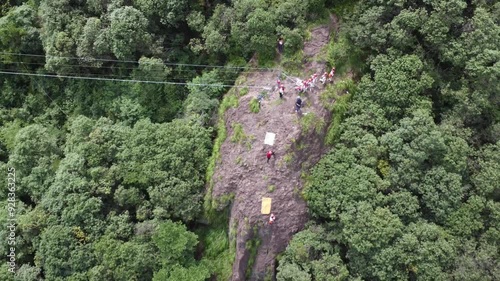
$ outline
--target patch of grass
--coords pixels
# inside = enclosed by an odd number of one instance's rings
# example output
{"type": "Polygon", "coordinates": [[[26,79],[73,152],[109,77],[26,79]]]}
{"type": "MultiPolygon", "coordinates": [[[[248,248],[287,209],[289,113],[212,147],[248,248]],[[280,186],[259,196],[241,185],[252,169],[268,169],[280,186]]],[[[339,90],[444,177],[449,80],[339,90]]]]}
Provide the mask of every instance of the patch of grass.
{"type": "Polygon", "coordinates": [[[351,98],[351,94],[345,94],[337,99],[332,109],[333,114],[333,118],[332,122],[329,127],[325,139],[325,143],[332,145],[336,142],[340,134],[340,126],[345,114],[348,109],[348,104],[351,98]]]}
{"type": "Polygon", "coordinates": [[[303,141],[299,142],[296,145],[296,149],[300,151],[305,149],[306,147],[307,149],[307,144],[303,141]]]}
{"type": "Polygon", "coordinates": [[[333,7],[331,8],[331,12],[342,18],[346,15],[350,15],[353,13],[354,9],[359,1],[357,0],[336,0],[334,3],[333,7]]]}
{"type": "Polygon", "coordinates": [[[275,106],[280,105],[284,102],[284,99],[279,98],[275,100],[275,102],[274,100],[272,104],[275,106]]]}
{"type": "Polygon", "coordinates": [[[263,53],[258,54],[258,66],[261,67],[271,68],[275,67],[274,55],[274,51],[271,53],[270,51],[269,54],[261,54],[263,53]]]}
{"type": "Polygon", "coordinates": [[[312,34],[310,29],[311,29],[312,29],[312,25],[311,28],[308,28],[305,32],[304,37],[304,42],[309,41],[312,39],[312,34]]]}
{"type": "Polygon", "coordinates": [[[214,200],[213,205],[213,209],[219,211],[224,209],[234,200],[235,196],[235,194],[233,193],[228,193],[230,194],[225,194],[214,200]]]}
{"type": "Polygon", "coordinates": [[[294,194],[298,196],[302,196],[301,192],[298,186],[295,186],[293,192],[294,194]]]}
{"type": "Polygon", "coordinates": [[[330,145],[334,144],[340,133],[340,125],[343,120],[346,113],[349,107],[349,103],[352,97],[356,92],[356,85],[352,79],[343,79],[338,81],[333,85],[329,85],[326,91],[324,91],[320,98],[323,105],[331,111],[333,116],[332,121],[328,129],[327,134],[325,138],[325,142],[330,145]]]}
{"type": "Polygon", "coordinates": [[[294,153],[290,152],[286,154],[283,158],[284,163],[286,164],[290,164],[292,162],[293,158],[293,154],[294,153]]]}
{"type": "MultiPolygon", "coordinates": [[[[235,85],[239,86],[240,85],[241,85],[246,82],[247,78],[246,76],[242,75],[238,77],[235,81],[235,85]]],[[[245,89],[244,87],[242,90],[245,89]]],[[[246,89],[248,89],[247,87],[246,89]]]]}
{"type": "Polygon", "coordinates": [[[302,67],[304,58],[304,54],[302,50],[300,50],[295,53],[291,55],[284,55],[281,60],[281,64],[284,70],[287,74],[300,77],[304,75],[303,74],[302,67]]]}
{"type": "Polygon", "coordinates": [[[275,185],[270,185],[268,186],[268,190],[270,193],[274,192],[274,191],[276,187],[275,185]]]}
{"type": "Polygon", "coordinates": [[[242,125],[238,123],[235,123],[232,125],[233,129],[233,134],[231,138],[231,142],[236,143],[241,143],[246,140],[247,137],[245,133],[244,132],[242,125]]]}
{"type": "Polygon", "coordinates": [[[254,264],[258,249],[261,243],[261,241],[258,235],[258,228],[256,225],[253,230],[254,234],[253,233],[253,238],[247,241],[245,245],[246,248],[249,252],[249,259],[247,267],[245,274],[246,278],[246,280],[250,280],[251,275],[253,266],[254,264]]]}
{"type": "Polygon", "coordinates": [[[333,37],[337,37],[329,41],[327,49],[327,60],[330,66],[336,66],[336,75],[341,75],[346,73],[350,71],[357,72],[361,73],[366,66],[365,61],[366,59],[362,51],[349,41],[344,33],[341,32],[333,37]]]}
{"type": "Polygon", "coordinates": [[[253,135],[248,135],[246,140],[245,143],[246,148],[249,150],[252,148],[252,144],[255,139],[255,136],[253,135]]]}
{"type": "Polygon", "coordinates": [[[232,274],[232,265],[234,261],[236,250],[236,245],[235,232],[232,228],[228,229],[227,221],[229,220],[229,212],[226,211],[222,212],[218,212],[218,216],[210,225],[197,227],[195,231],[204,250],[201,263],[205,265],[213,275],[217,276],[217,280],[229,280],[232,274]]]}
{"type": "Polygon", "coordinates": [[[263,178],[263,180],[268,180],[268,176],[266,175],[264,175],[263,178]]]}
{"type": "Polygon", "coordinates": [[[249,88],[247,87],[242,88],[239,92],[239,95],[242,96],[244,96],[249,93],[249,88]]]}
{"type": "Polygon", "coordinates": [[[266,273],[264,279],[264,281],[272,281],[273,275],[273,268],[270,266],[269,265],[266,269],[266,273]]]}
{"type": "Polygon", "coordinates": [[[235,160],[235,161],[237,165],[241,165],[243,161],[242,157],[241,156],[240,154],[235,160]]]}
{"type": "Polygon", "coordinates": [[[259,103],[257,98],[253,98],[250,102],[249,104],[250,110],[253,113],[258,113],[260,110],[259,103]]]}
{"type": "Polygon", "coordinates": [[[237,123],[232,124],[233,130],[233,134],[231,138],[232,143],[244,144],[249,151],[252,147],[252,143],[255,138],[255,136],[251,135],[246,135],[241,124],[237,123]]]}
{"type": "Polygon", "coordinates": [[[239,105],[239,101],[238,97],[234,94],[229,94],[231,95],[226,95],[223,99],[218,110],[219,118],[223,118],[224,116],[224,114],[227,110],[228,109],[232,107],[236,107],[239,105]]]}
{"type": "Polygon", "coordinates": [[[313,130],[318,134],[320,134],[324,127],[326,123],[325,120],[319,117],[318,117],[315,113],[311,112],[302,117],[300,120],[301,129],[307,133],[311,133],[313,130]]]}
{"type": "Polygon", "coordinates": [[[324,92],[320,95],[320,99],[324,107],[333,110],[333,101],[337,99],[341,96],[348,92],[353,94],[356,90],[356,85],[352,79],[342,79],[337,81],[333,85],[329,84],[324,92]]]}
{"type": "Polygon", "coordinates": [[[206,173],[206,182],[208,186],[204,199],[204,207],[205,215],[206,219],[211,220],[214,215],[212,206],[213,202],[212,193],[214,183],[213,180],[213,176],[217,162],[220,160],[220,148],[222,144],[227,138],[227,132],[224,120],[224,114],[229,108],[238,106],[238,98],[233,94],[229,94],[224,97],[219,107],[218,114],[218,121],[216,127],[217,136],[214,142],[214,144],[211,157],[210,157],[206,173]]]}

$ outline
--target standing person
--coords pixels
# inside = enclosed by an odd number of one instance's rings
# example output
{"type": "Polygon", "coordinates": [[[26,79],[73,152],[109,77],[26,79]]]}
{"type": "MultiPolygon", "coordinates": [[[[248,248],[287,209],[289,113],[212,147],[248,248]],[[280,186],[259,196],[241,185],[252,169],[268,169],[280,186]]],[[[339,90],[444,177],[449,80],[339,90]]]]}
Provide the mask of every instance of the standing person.
{"type": "Polygon", "coordinates": [[[295,108],[296,112],[299,112],[301,108],[302,102],[301,98],[302,97],[298,96],[296,101],[295,108]]]}
{"type": "Polygon", "coordinates": [[[271,150],[269,150],[266,155],[267,159],[267,162],[268,164],[271,157],[272,156],[276,157],[275,156],[275,153],[271,150]]]}
{"type": "Polygon", "coordinates": [[[258,99],[259,109],[261,108],[261,104],[264,97],[262,94],[259,94],[257,98],[258,99]]]}
{"type": "Polygon", "coordinates": [[[278,51],[280,54],[281,55],[283,53],[284,49],[284,42],[283,37],[280,36],[278,40],[278,46],[277,44],[278,50],[278,51]]]}
{"type": "Polygon", "coordinates": [[[284,93],[284,88],[285,90],[284,85],[280,85],[282,86],[279,88],[279,96],[282,100],[284,93]]]}

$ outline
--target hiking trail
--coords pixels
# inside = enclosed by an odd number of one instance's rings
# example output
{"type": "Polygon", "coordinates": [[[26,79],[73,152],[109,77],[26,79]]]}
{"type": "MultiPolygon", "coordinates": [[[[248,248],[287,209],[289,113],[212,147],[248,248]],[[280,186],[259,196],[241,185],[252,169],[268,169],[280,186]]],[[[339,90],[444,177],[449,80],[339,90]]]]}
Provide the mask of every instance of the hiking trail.
{"type": "MultiPolygon", "coordinates": [[[[213,178],[214,182],[212,193],[214,199],[234,196],[230,209],[230,228],[236,228],[236,255],[233,266],[232,280],[264,280],[266,275],[275,274],[276,256],[285,249],[293,235],[302,229],[308,220],[307,206],[300,194],[303,186],[301,172],[315,164],[327,150],[323,143],[323,137],[326,130],[326,124],[319,135],[315,132],[307,133],[302,132],[298,114],[293,110],[297,94],[294,89],[296,80],[291,76],[281,82],[285,85],[285,97],[280,100],[276,81],[280,71],[266,71],[247,74],[244,85],[268,85],[269,90],[258,113],[251,113],[249,103],[262,92],[257,89],[250,89],[247,95],[239,97],[239,107],[228,109],[224,116],[227,132],[227,137],[220,149],[221,158],[216,167],[213,178]],[[268,225],[269,215],[261,214],[261,197],[272,197],[271,213],[275,214],[276,220],[273,225],[268,225]],[[250,277],[245,275],[251,258],[250,252],[247,248],[247,242],[259,238],[260,244],[255,255],[250,277]],[[275,142],[271,149],[277,154],[267,164],[266,153],[270,146],[263,144],[266,132],[276,133],[275,142]],[[235,128],[240,126],[246,138],[240,143],[231,141],[235,128]]],[[[326,69],[326,61],[321,59],[320,52],[328,43],[330,31],[337,23],[332,17],[333,24],[319,26],[311,30],[311,39],[304,44],[304,63],[300,79],[308,79],[312,73],[322,74],[326,69]]],[[[317,81],[318,88],[300,97],[305,105],[302,110],[304,115],[313,114],[323,120],[330,120],[330,113],[322,105],[318,96],[324,87],[317,81]]]]}

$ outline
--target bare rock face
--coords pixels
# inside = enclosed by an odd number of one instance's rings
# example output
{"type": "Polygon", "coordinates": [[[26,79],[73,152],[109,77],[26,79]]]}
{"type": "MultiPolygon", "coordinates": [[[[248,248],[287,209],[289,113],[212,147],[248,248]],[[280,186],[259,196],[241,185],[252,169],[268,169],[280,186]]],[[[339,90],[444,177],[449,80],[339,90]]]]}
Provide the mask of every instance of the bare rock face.
{"type": "Polygon", "coordinates": [[[323,137],[326,130],[326,126],[319,132],[304,132],[299,119],[314,115],[317,120],[329,120],[329,111],[324,109],[319,99],[322,86],[302,96],[304,105],[301,118],[295,111],[294,106],[297,94],[294,89],[297,78],[306,80],[313,73],[322,74],[325,70],[325,62],[314,58],[327,43],[330,31],[329,26],[321,26],[312,30],[312,39],[305,43],[304,52],[306,59],[302,77],[289,77],[281,81],[285,87],[284,98],[280,100],[276,81],[280,73],[276,71],[257,71],[247,74],[245,84],[251,86],[262,86],[262,89],[250,88],[249,93],[239,98],[239,107],[228,109],[225,118],[228,137],[221,147],[221,160],[216,167],[212,197],[216,199],[225,196],[234,196],[231,208],[230,227],[236,227],[236,255],[234,263],[232,280],[263,280],[266,275],[274,276],[276,264],[276,256],[285,249],[294,233],[301,231],[308,219],[307,206],[300,194],[303,186],[301,173],[316,163],[326,150],[323,144],[323,137]],[[261,197],[272,197],[272,207],[271,212],[275,214],[276,220],[272,225],[268,223],[269,215],[261,215],[261,197]],[[249,103],[261,93],[265,88],[268,96],[263,100],[260,113],[251,113],[249,103]],[[272,147],[263,143],[266,132],[276,133],[275,143],[272,147]],[[256,240],[260,241],[256,254],[251,255],[248,245],[256,240]],[[237,127],[243,130],[243,136],[237,141],[230,141],[237,127]],[[276,155],[267,163],[266,153],[271,148],[276,155]],[[247,270],[250,260],[254,260],[251,271],[247,270]]]}

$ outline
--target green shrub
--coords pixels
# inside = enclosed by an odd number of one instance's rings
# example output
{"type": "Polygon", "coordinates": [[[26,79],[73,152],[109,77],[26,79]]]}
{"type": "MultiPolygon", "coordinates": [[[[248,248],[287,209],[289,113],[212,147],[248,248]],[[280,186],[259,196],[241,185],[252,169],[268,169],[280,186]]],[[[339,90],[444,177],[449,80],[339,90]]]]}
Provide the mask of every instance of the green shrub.
{"type": "Polygon", "coordinates": [[[332,108],[333,118],[332,122],[328,130],[325,141],[328,145],[333,145],[338,138],[340,134],[340,125],[343,119],[344,115],[348,109],[348,104],[352,94],[346,94],[339,97],[336,101],[332,108]]]}
{"type": "Polygon", "coordinates": [[[233,134],[231,138],[231,141],[235,143],[240,143],[244,142],[247,138],[247,136],[244,132],[242,125],[238,123],[234,123],[232,126],[233,128],[233,134]]]}
{"type": "Polygon", "coordinates": [[[239,92],[239,95],[242,96],[244,96],[249,93],[249,88],[247,87],[242,88],[239,92]]]}
{"type": "Polygon", "coordinates": [[[216,140],[215,138],[212,154],[209,160],[206,175],[206,182],[208,185],[208,189],[205,195],[204,200],[204,206],[205,214],[206,218],[210,220],[214,215],[212,211],[212,204],[215,204],[212,201],[213,177],[217,161],[220,159],[220,148],[222,144],[227,138],[227,131],[225,126],[224,115],[227,110],[231,107],[237,107],[239,102],[238,98],[233,94],[229,94],[224,97],[220,105],[218,113],[218,122],[216,127],[217,135],[216,140]]]}
{"type": "Polygon", "coordinates": [[[253,113],[258,113],[260,110],[259,102],[257,98],[255,98],[251,100],[249,104],[250,107],[250,111],[253,113]]]}
{"type": "Polygon", "coordinates": [[[336,38],[328,43],[327,52],[327,60],[330,66],[336,66],[336,75],[341,75],[347,73],[348,71],[352,71],[356,70],[360,72],[366,67],[365,62],[364,64],[365,59],[362,54],[362,51],[351,43],[347,38],[344,33],[341,33],[334,35],[336,38]]]}
{"type": "Polygon", "coordinates": [[[247,241],[245,245],[246,248],[249,252],[249,258],[247,267],[245,275],[246,276],[246,280],[249,280],[251,276],[253,265],[254,264],[258,249],[261,243],[261,240],[259,239],[258,232],[258,228],[254,227],[254,238],[250,240],[247,241]]]}
{"type": "Polygon", "coordinates": [[[313,129],[317,134],[320,134],[325,125],[325,121],[314,113],[312,112],[305,114],[300,120],[300,124],[303,131],[307,133],[311,133],[313,129]]]}

